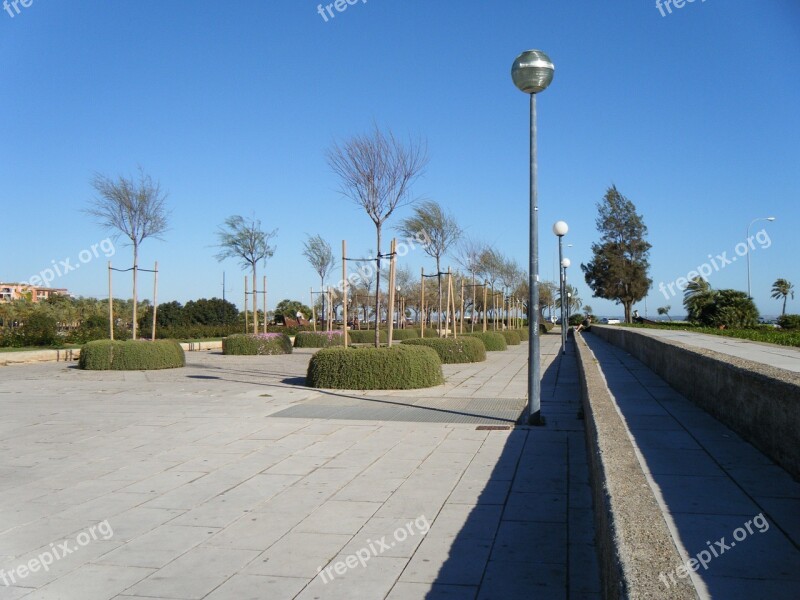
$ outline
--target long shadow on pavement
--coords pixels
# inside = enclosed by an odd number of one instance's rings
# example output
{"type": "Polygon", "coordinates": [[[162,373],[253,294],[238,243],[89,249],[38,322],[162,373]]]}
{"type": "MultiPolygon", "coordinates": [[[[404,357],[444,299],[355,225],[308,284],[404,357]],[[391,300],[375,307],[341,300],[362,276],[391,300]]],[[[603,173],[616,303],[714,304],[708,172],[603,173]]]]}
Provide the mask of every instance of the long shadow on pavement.
{"type": "Polygon", "coordinates": [[[519,426],[509,433],[491,432],[467,469],[401,577],[395,592],[404,588],[414,598],[413,590],[428,590],[425,597],[432,600],[447,598],[489,600],[582,598],[599,600],[599,572],[594,542],[594,524],[583,425],[578,415],[580,404],[574,350],[570,349],[566,356],[557,356],[544,373],[542,383],[542,412],[548,423],[542,427],[519,426]]]}

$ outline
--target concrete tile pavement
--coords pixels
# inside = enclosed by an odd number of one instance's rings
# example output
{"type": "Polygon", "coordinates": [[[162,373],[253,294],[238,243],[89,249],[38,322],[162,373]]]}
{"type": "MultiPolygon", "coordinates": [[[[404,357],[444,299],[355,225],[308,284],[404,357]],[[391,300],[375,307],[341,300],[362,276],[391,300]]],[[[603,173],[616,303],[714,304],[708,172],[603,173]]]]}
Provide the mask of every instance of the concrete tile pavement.
{"type": "MultiPolygon", "coordinates": [[[[599,588],[592,521],[585,494],[588,478],[572,356],[557,360],[558,335],[543,337],[544,405],[548,427],[486,431],[467,424],[348,421],[273,417],[279,410],[320,397],[323,393],[298,386],[310,352],[284,357],[224,357],[214,353],[190,354],[187,369],[133,374],[81,372],[59,363],[0,368],[0,408],[5,416],[0,432],[2,459],[0,567],[17,578],[0,589],[0,598],[277,598],[530,598],[591,598],[599,588]],[[21,576],[19,566],[62,540],[75,550],[45,571],[21,576]],[[106,519],[114,535],[78,546],[82,531],[106,519]],[[349,566],[367,548],[371,554],[365,565],[349,566]],[[324,582],[317,569],[334,574],[324,582]]],[[[441,398],[442,407],[465,398],[513,398],[525,389],[525,346],[493,354],[485,364],[447,366],[448,384],[416,393],[441,398]],[[490,386],[500,391],[488,397],[490,386]]],[[[414,393],[384,392],[374,396],[414,399],[414,393]]]]}

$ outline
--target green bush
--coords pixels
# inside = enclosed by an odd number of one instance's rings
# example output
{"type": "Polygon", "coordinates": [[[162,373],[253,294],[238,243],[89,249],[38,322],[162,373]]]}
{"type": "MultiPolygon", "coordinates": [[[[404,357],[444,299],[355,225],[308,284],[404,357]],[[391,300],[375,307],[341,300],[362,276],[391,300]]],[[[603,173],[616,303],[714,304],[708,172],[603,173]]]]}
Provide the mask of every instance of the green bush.
{"type": "Polygon", "coordinates": [[[268,333],[266,334],[237,334],[226,337],[222,341],[223,354],[228,355],[268,355],[291,354],[292,350],[292,345],[290,339],[287,335],[280,333],[268,333]]]}
{"type": "Polygon", "coordinates": [[[403,329],[393,329],[393,340],[401,341],[411,339],[416,339],[420,338],[420,330],[411,328],[407,328],[403,329]]]}
{"type": "MultiPolygon", "coordinates": [[[[526,328],[519,328],[521,329],[516,329],[510,330],[518,334],[519,337],[521,342],[530,340],[529,339],[529,330],[526,328]]],[[[541,325],[540,327],[540,334],[541,332],[541,325]]]]}
{"type": "Polygon", "coordinates": [[[759,314],[754,302],[744,292],[728,289],[709,292],[707,300],[699,308],[694,320],[707,327],[744,328],[756,326],[759,314]]]}
{"type": "Polygon", "coordinates": [[[46,347],[59,347],[63,345],[63,340],[59,338],[56,318],[41,312],[33,312],[24,318],[21,327],[13,328],[4,335],[3,345],[13,347],[39,346],[46,347]]]}
{"type": "Polygon", "coordinates": [[[482,341],[473,337],[465,337],[463,336],[455,339],[451,338],[423,339],[409,339],[402,342],[405,345],[425,346],[434,349],[438,354],[442,364],[451,364],[481,362],[486,360],[486,349],[482,341]]]}
{"type": "Polygon", "coordinates": [[[308,368],[306,383],[309,387],[340,389],[365,390],[386,389],[414,389],[435,386],[444,383],[440,358],[432,348],[399,345],[391,347],[333,348],[322,349],[311,358],[308,368]]]}
{"type": "MultiPolygon", "coordinates": [[[[357,344],[362,343],[370,343],[374,344],[375,338],[375,331],[374,330],[352,330],[348,331],[349,342],[357,344]]],[[[384,329],[379,330],[379,343],[388,343],[388,332],[384,329]]]]}
{"type": "Polygon", "coordinates": [[[180,345],[174,340],[159,340],[155,341],[135,340],[120,341],[98,340],[85,344],[80,350],[79,368],[90,370],[148,370],[174,368],[185,366],[185,357],[184,352],[180,345]]]}
{"type": "Polygon", "coordinates": [[[800,315],[796,314],[790,314],[784,315],[778,318],[778,325],[783,329],[787,330],[791,330],[800,329],[800,315]]]}
{"type": "MultiPolygon", "coordinates": [[[[166,326],[157,326],[156,331],[156,339],[162,339],[189,340],[200,340],[208,338],[223,338],[230,335],[245,333],[243,322],[242,324],[228,325],[179,324],[166,326]]],[[[141,331],[149,336],[151,331],[151,325],[146,325],[141,331]]],[[[249,330],[252,331],[252,324],[249,330]]]]}
{"type": "Polygon", "coordinates": [[[302,331],[298,332],[293,343],[295,348],[327,348],[335,346],[344,346],[344,340],[343,332],[338,330],[333,331],[317,332],[302,331]]]}
{"type": "Polygon", "coordinates": [[[475,337],[482,341],[487,351],[503,351],[507,349],[507,343],[505,337],[499,333],[495,332],[476,333],[466,334],[464,336],[475,337]]]}
{"type": "MultiPolygon", "coordinates": [[[[79,327],[68,334],[67,339],[67,343],[82,344],[96,340],[108,339],[109,333],[109,323],[107,315],[90,315],[80,323],[79,327]]],[[[128,329],[116,326],[114,328],[114,338],[118,340],[125,340],[130,338],[131,334],[128,329]]]]}
{"type": "Polygon", "coordinates": [[[505,339],[507,345],[520,345],[521,341],[519,334],[517,332],[508,330],[497,330],[505,339]]]}
{"type": "Polygon", "coordinates": [[[569,316],[568,325],[571,326],[576,327],[582,323],[585,318],[584,314],[573,314],[569,316]]]}

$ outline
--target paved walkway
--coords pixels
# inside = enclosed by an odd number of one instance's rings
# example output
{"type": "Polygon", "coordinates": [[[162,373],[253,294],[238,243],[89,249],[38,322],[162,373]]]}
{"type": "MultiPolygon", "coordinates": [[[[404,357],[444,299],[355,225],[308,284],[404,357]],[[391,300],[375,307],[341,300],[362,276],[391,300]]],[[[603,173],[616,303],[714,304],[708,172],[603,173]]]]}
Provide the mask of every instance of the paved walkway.
{"type": "Polygon", "coordinates": [[[543,338],[543,412],[548,418],[547,428],[512,427],[488,409],[484,425],[463,423],[464,403],[494,398],[507,409],[508,401],[524,406],[525,346],[490,354],[486,364],[445,366],[446,385],[415,392],[347,393],[361,405],[390,403],[437,416],[413,421],[278,415],[288,409],[319,404],[335,395],[301,386],[310,351],[283,357],[225,357],[215,353],[190,353],[186,369],[142,373],[83,372],[62,363],[1,367],[0,376],[0,598],[101,600],[161,598],[214,600],[492,598],[600,598],[583,424],[577,417],[578,399],[573,356],[557,357],[558,335],[543,338]]]}
{"type": "MultiPolygon", "coordinates": [[[[730,600],[763,598],[794,600],[800,593],[800,486],[782,469],[740,437],[679,394],[645,366],[625,352],[590,334],[583,336],[597,359],[639,453],[639,459],[661,504],[668,525],[685,560],[701,558],[703,563],[692,576],[701,597],[730,600]]],[[[677,577],[678,571],[664,575],[664,598],[669,597],[670,575],[677,577]]]]}
{"type": "Polygon", "coordinates": [[[648,336],[680,342],[686,345],[705,349],[795,372],[800,372],[800,348],[788,347],[708,334],[697,333],[690,331],[642,328],[638,328],[635,332],[648,336]]]}

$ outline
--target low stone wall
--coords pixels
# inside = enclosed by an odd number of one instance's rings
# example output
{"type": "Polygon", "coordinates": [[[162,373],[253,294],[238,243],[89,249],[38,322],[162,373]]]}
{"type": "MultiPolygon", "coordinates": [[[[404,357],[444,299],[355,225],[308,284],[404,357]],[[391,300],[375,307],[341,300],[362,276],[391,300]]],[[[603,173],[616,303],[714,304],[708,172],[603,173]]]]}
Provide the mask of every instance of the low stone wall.
{"type": "Polygon", "coordinates": [[[73,361],[78,359],[80,354],[80,349],[49,349],[45,350],[41,350],[14,352],[4,352],[0,353],[0,366],[42,362],[67,361],[73,361]]]}
{"type": "MultiPolygon", "coordinates": [[[[575,340],[588,449],[598,546],[604,598],[613,599],[664,598],[664,589],[658,575],[671,571],[684,562],[675,545],[657,501],[642,469],[625,425],[618,411],[594,355],[578,333],[575,340]]],[[[670,589],[669,598],[675,600],[697,599],[698,595],[689,578],[677,580],[677,585],[670,589]]]]}
{"type": "MultiPolygon", "coordinates": [[[[80,356],[80,349],[46,349],[41,350],[14,352],[4,352],[0,353],[0,366],[44,362],[77,361],[80,356]]],[[[207,342],[195,342],[181,343],[182,348],[186,351],[217,350],[222,350],[222,341],[209,341],[207,342]]]]}
{"type": "Polygon", "coordinates": [[[623,349],[646,365],[679,392],[750,442],[796,478],[800,480],[800,374],[704,349],[691,347],[671,340],[658,339],[628,328],[593,326],[590,332],[623,349]]]}

